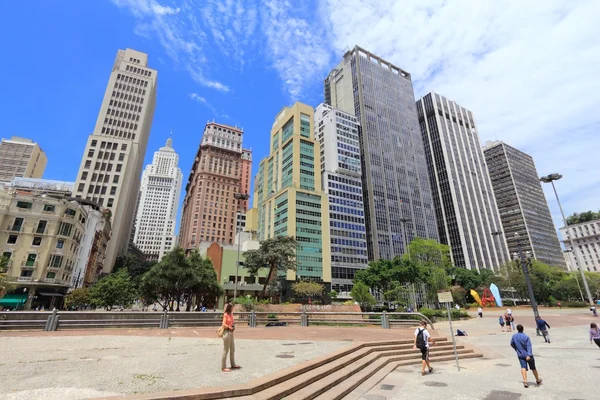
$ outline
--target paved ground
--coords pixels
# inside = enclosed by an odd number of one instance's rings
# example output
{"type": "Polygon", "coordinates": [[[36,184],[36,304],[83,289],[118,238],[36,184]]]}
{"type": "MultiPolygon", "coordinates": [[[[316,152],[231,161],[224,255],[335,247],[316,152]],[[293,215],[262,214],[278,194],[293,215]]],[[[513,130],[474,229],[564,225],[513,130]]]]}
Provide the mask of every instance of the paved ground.
{"type": "MultiPolygon", "coordinates": [[[[287,327],[283,328],[239,328],[236,333],[237,359],[245,368],[230,374],[222,374],[219,370],[221,340],[214,337],[214,328],[184,328],[164,330],[120,330],[36,332],[0,332],[0,398],[10,400],[48,399],[72,400],[130,393],[150,392],[208,386],[226,386],[247,381],[345,347],[353,340],[361,341],[395,339],[410,336],[410,332],[377,328],[315,327],[287,327]]],[[[600,374],[600,350],[588,342],[587,328],[594,319],[587,310],[540,310],[550,324],[553,343],[545,344],[542,338],[536,338],[531,310],[517,308],[514,312],[517,323],[523,323],[534,341],[534,352],[545,385],[538,388],[533,385],[527,390],[522,387],[517,359],[509,345],[511,333],[501,333],[497,320],[503,310],[485,310],[485,318],[455,322],[454,328],[466,329],[470,336],[456,339],[477,349],[487,356],[483,359],[462,362],[460,373],[451,363],[436,365],[433,374],[421,378],[416,368],[404,367],[387,376],[375,389],[362,397],[366,400],[417,398],[428,399],[500,399],[505,400],[526,399],[599,399],[597,379],[600,374]],[[494,390],[509,392],[521,397],[486,397],[494,390]]],[[[438,322],[436,326],[440,335],[448,335],[447,322],[438,322]]]]}
{"type": "MultiPolygon", "coordinates": [[[[484,318],[456,322],[453,327],[467,330],[469,337],[457,337],[458,342],[476,347],[486,355],[484,359],[461,361],[460,373],[452,363],[435,365],[433,374],[422,377],[418,368],[404,367],[388,375],[379,385],[364,396],[364,400],[373,400],[418,398],[434,400],[465,399],[515,400],[520,399],[543,400],[596,399],[600,398],[598,379],[600,375],[600,349],[595,345],[591,345],[588,339],[589,322],[600,322],[584,310],[540,310],[541,314],[552,327],[550,331],[552,343],[546,345],[542,337],[536,337],[531,310],[515,310],[515,321],[524,325],[526,333],[531,336],[538,369],[544,382],[540,387],[535,386],[533,375],[529,375],[530,388],[526,389],[522,385],[518,360],[509,344],[512,333],[501,332],[496,320],[499,314],[486,312],[484,318]],[[503,392],[496,397],[487,397],[495,391],[503,392]]],[[[448,324],[439,323],[435,326],[445,335],[449,335],[448,324]]]]}
{"type": "Polygon", "coordinates": [[[0,337],[0,398],[7,400],[27,400],[40,399],[73,400],[113,395],[174,390],[206,386],[225,386],[248,381],[334,351],[350,344],[346,341],[315,342],[304,340],[265,340],[261,341],[238,339],[236,343],[236,359],[245,368],[225,375],[220,370],[222,340],[217,338],[155,337],[129,336],[56,336],[0,337]]]}

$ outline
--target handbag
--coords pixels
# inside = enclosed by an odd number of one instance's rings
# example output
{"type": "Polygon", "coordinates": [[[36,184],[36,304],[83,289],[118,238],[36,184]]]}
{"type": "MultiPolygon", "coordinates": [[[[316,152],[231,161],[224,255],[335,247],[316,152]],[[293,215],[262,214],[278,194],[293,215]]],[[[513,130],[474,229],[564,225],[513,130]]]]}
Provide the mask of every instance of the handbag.
{"type": "Polygon", "coordinates": [[[220,326],[216,332],[218,337],[221,338],[224,336],[225,331],[225,327],[223,326],[221,326],[221,328],[220,326]]]}

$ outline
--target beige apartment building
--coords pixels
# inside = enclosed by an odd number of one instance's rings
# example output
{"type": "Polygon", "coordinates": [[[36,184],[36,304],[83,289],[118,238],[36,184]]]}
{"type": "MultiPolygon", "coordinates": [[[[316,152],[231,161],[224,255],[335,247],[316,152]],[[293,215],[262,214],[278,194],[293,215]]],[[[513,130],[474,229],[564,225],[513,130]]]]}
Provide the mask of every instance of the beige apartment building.
{"type": "Polygon", "coordinates": [[[0,300],[0,307],[27,309],[43,305],[47,308],[60,307],[63,299],[72,282],[74,268],[77,261],[80,243],[85,232],[85,225],[89,210],[83,205],[62,193],[18,189],[3,185],[0,189],[0,243],[2,256],[8,259],[6,274],[16,286],[15,290],[0,300]]]}
{"type": "Polygon", "coordinates": [[[93,133],[89,136],[82,159],[73,194],[79,198],[89,199],[100,206],[108,208],[112,214],[112,237],[107,247],[104,272],[111,272],[117,256],[126,252],[130,241],[140,186],[140,178],[154,114],[156,98],[157,71],[148,67],[148,55],[131,49],[118,51],[93,133]]]}
{"type": "Polygon", "coordinates": [[[252,159],[250,150],[242,149],[242,140],[243,132],[240,128],[212,122],[206,125],[200,145],[186,185],[186,194],[184,199],[180,226],[179,245],[185,249],[197,248],[201,242],[215,242],[228,245],[234,244],[234,238],[238,224],[237,213],[245,214],[247,207],[247,200],[236,200],[234,196],[239,193],[246,194],[249,187],[249,177],[252,159]]]}
{"type": "Polygon", "coordinates": [[[10,139],[3,139],[0,143],[0,182],[10,182],[14,177],[42,178],[47,162],[47,157],[45,153],[38,144],[29,139],[14,136],[10,139]]]}

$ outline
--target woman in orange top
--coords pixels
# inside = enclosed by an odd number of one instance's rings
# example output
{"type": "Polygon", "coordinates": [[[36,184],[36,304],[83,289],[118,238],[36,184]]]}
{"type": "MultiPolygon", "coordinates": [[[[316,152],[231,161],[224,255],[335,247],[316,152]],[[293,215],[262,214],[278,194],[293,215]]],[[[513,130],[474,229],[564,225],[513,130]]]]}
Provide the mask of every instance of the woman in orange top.
{"type": "Polygon", "coordinates": [[[231,372],[232,369],[237,369],[242,368],[235,363],[235,352],[234,333],[235,327],[233,315],[233,306],[231,303],[227,303],[223,316],[222,325],[225,330],[223,337],[224,349],[223,351],[221,367],[222,367],[222,372],[231,372]],[[231,369],[226,367],[226,361],[228,352],[229,353],[230,359],[231,369]]]}

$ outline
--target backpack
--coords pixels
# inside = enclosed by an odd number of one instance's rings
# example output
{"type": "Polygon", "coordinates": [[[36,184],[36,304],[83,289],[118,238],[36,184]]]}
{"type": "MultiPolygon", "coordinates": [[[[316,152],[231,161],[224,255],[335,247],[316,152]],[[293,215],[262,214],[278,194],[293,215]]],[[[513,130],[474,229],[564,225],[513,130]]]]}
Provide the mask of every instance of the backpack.
{"type": "Polygon", "coordinates": [[[422,349],[426,347],[425,339],[424,338],[424,330],[426,329],[419,329],[419,331],[417,335],[416,343],[416,347],[420,349],[422,349]]]}

